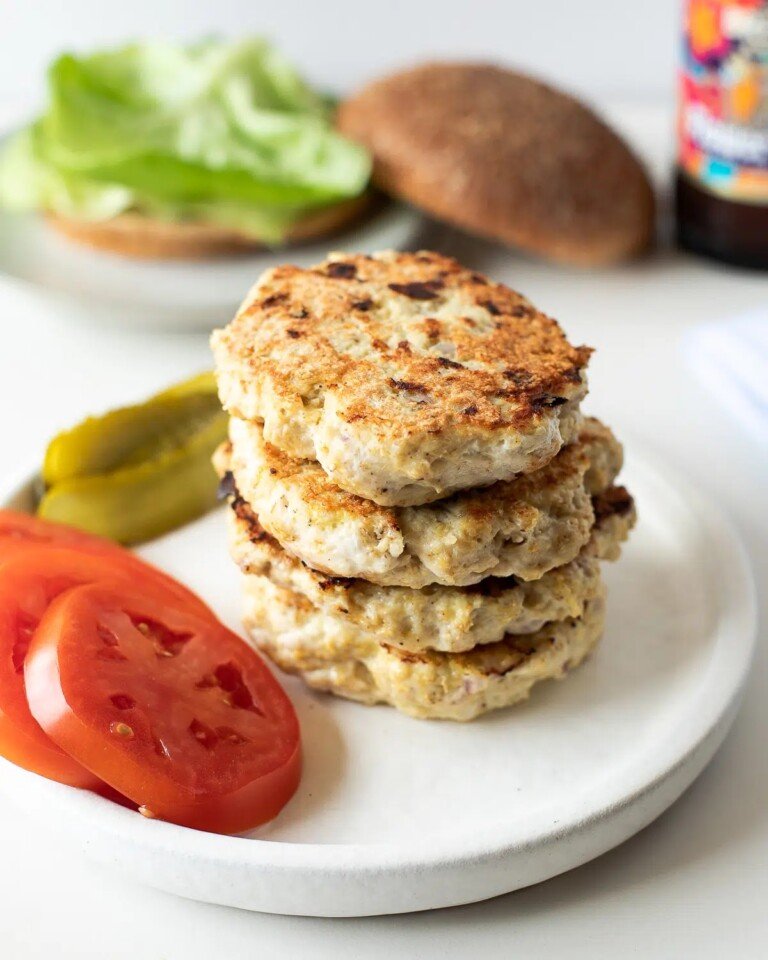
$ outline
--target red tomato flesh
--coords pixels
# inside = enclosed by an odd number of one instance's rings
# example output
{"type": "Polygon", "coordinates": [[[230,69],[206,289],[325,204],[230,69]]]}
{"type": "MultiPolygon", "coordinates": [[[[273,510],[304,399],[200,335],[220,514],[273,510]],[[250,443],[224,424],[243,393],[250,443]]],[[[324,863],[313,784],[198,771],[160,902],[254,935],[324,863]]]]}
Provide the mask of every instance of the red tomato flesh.
{"type": "Polygon", "coordinates": [[[41,519],[25,513],[8,510],[0,510],[0,560],[18,546],[41,545],[50,543],[88,548],[93,551],[110,552],[121,549],[110,540],[82,531],[70,526],[41,519]]]}
{"type": "Polygon", "coordinates": [[[41,519],[24,513],[0,509],[0,570],[9,559],[22,551],[37,547],[65,547],[83,554],[104,557],[105,563],[102,569],[105,576],[110,576],[112,568],[116,568],[121,574],[130,573],[138,577],[141,584],[152,578],[165,587],[181,603],[195,609],[198,614],[214,617],[209,608],[197,595],[167,574],[143,560],[128,550],[110,540],[82,531],[70,526],[41,519]]]}
{"type": "Polygon", "coordinates": [[[0,754],[23,768],[72,786],[95,789],[101,785],[99,779],[73,760],[48,738],[30,712],[25,691],[23,669],[25,657],[34,632],[48,605],[58,594],[74,585],[99,578],[105,575],[103,565],[97,557],[82,557],[68,550],[52,551],[63,555],[63,563],[53,557],[46,577],[41,576],[42,568],[39,557],[23,557],[23,553],[16,556],[16,562],[7,560],[0,576],[0,754]]]}
{"type": "Polygon", "coordinates": [[[239,833],[272,819],[292,796],[299,782],[301,762],[298,722],[291,703],[258,654],[224,626],[139,591],[92,584],[64,592],[50,605],[35,633],[25,661],[26,690],[31,712],[51,739],[80,764],[137,804],[144,814],[206,831],[239,833]]]}
{"type": "Polygon", "coordinates": [[[214,617],[198,598],[180,584],[121,548],[110,546],[109,553],[89,552],[64,546],[31,545],[24,540],[0,564],[0,754],[23,768],[69,785],[94,789],[99,786],[98,778],[69,757],[48,738],[30,712],[27,701],[23,673],[24,659],[33,634],[47,607],[55,597],[74,586],[100,581],[118,581],[170,602],[187,604],[190,610],[214,617]]]}

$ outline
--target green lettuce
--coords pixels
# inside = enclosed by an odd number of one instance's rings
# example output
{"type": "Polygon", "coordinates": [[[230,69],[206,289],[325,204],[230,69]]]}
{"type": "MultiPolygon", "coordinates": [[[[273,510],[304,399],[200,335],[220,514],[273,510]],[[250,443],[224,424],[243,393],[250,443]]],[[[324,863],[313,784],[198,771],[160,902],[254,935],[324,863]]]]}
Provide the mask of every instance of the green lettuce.
{"type": "Polygon", "coordinates": [[[106,219],[129,209],[170,220],[201,220],[235,228],[267,242],[278,242],[298,219],[313,210],[361,195],[371,175],[369,154],[334,131],[329,100],[311,89],[286,60],[263,39],[251,39],[232,43],[211,40],[184,47],[161,43],[144,43],[83,57],[64,54],[49,69],[49,104],[44,116],[12,138],[0,157],[0,204],[19,210],[40,209],[84,220],[106,219]]]}

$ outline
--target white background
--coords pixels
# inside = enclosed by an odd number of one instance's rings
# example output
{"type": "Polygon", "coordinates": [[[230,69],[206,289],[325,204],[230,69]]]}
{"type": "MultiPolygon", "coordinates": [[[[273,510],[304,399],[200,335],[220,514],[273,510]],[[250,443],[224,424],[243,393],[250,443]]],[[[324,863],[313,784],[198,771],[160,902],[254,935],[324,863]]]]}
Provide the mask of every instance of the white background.
{"type": "Polygon", "coordinates": [[[96,43],[121,42],[127,38],[150,35],[192,38],[216,31],[235,36],[256,32],[273,37],[313,80],[340,90],[352,88],[367,78],[399,65],[434,56],[494,59],[525,67],[591,96],[662,96],[670,92],[677,46],[678,0],[436,0],[0,0],[0,94],[31,96],[39,91],[42,72],[48,59],[63,48],[86,49],[96,43]]]}
{"type": "MultiPolygon", "coordinates": [[[[141,888],[70,856],[58,839],[0,795],[0,959],[5,960],[194,960],[289,957],[367,958],[525,958],[529,960],[648,958],[652,960],[759,960],[768,955],[768,656],[762,643],[741,715],[725,745],[704,775],[672,809],[642,834],[591,864],[535,888],[475,906],[407,917],[336,921],[260,916],[187,902],[141,888]]],[[[447,3],[222,2],[16,3],[0,0],[0,82],[9,116],[40,89],[40,66],[57,47],[147,32],[195,34],[218,23],[229,30],[263,29],[277,37],[317,80],[341,87],[391,64],[431,52],[493,55],[529,65],[601,100],[616,92],[635,98],[657,98],[652,110],[621,109],[615,116],[631,128],[638,147],[655,159],[661,176],[668,170],[671,125],[669,111],[677,5],[673,0],[447,3]]],[[[746,540],[762,593],[768,581],[768,459],[688,374],[680,346],[681,334],[696,323],[765,305],[768,318],[768,279],[662,251],[648,262],[597,274],[556,270],[483,245],[453,239],[446,248],[525,291],[539,305],[561,318],[574,340],[599,347],[592,366],[590,407],[624,435],[639,434],[729,511],[746,540]]],[[[50,433],[92,411],[136,399],[209,362],[205,339],[67,324],[31,296],[0,280],[0,480],[36,466],[50,433]]]]}

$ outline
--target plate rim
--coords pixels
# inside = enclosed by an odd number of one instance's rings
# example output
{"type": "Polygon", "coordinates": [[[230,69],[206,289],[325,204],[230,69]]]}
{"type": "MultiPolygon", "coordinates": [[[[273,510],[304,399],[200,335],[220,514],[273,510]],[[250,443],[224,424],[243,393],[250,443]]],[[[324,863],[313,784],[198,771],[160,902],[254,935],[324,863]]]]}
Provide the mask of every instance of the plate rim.
{"type": "MultiPolygon", "coordinates": [[[[185,315],[184,310],[169,304],[142,304],[114,297],[85,294],[45,284],[23,275],[8,271],[0,261],[0,282],[23,294],[36,297],[54,309],[78,312],[87,300],[89,306],[84,318],[98,321],[108,315],[119,324],[163,331],[199,332],[211,328],[210,324],[197,317],[191,322],[179,322],[179,317],[185,315]]],[[[268,257],[275,252],[283,252],[288,263],[305,248],[318,248],[318,258],[345,245],[355,235],[362,232],[364,246],[371,227],[379,221],[401,219],[404,224],[402,231],[408,243],[396,245],[402,249],[419,236],[427,221],[423,211],[396,198],[390,198],[387,204],[357,225],[352,224],[347,230],[303,244],[287,245],[274,251],[266,247],[260,254],[268,257]],[[319,249],[324,249],[326,254],[320,254],[319,249]]],[[[199,268],[201,260],[136,260],[68,241],[76,250],[81,250],[84,256],[107,257],[114,263],[125,262],[128,269],[145,265],[161,268],[165,261],[175,268],[186,267],[191,270],[199,268]]],[[[11,211],[0,208],[0,224],[7,218],[18,217],[37,221],[42,228],[43,214],[39,211],[11,211]]],[[[276,264],[266,263],[254,263],[254,278],[276,264]]],[[[260,252],[258,248],[254,252],[244,254],[245,259],[258,259],[260,252]]],[[[217,262],[220,257],[202,261],[203,265],[217,262]]],[[[231,302],[236,305],[242,297],[234,296],[231,302]]],[[[0,134],[0,148],[6,138],[0,134]]]]}
{"type": "MultiPolygon", "coordinates": [[[[309,874],[324,879],[343,872],[346,881],[363,882],[393,869],[427,875],[464,863],[479,866],[564,841],[621,815],[685,773],[711,745],[711,751],[697,770],[651,818],[661,813],[698,775],[714,753],[735,716],[755,652],[758,620],[756,587],[748,553],[727,514],[683,474],[663,463],[647,444],[630,439],[627,445],[632,466],[676,493],[684,489],[689,516],[705,524],[705,537],[717,543],[721,607],[716,618],[718,636],[726,629],[739,653],[729,685],[718,689],[718,698],[698,732],[690,737],[687,746],[640,786],[633,786],[583,816],[571,818],[525,839],[495,830],[493,845],[483,841],[475,845],[465,831],[453,846],[443,840],[426,844],[372,843],[323,844],[215,835],[157,821],[149,821],[100,797],[49,781],[1,759],[3,771],[11,771],[40,793],[50,793],[52,801],[65,804],[72,815],[92,821],[97,816],[99,834],[120,834],[120,840],[145,851],[162,851],[201,865],[225,864],[228,868],[268,870],[286,875],[309,874]]],[[[0,508],[7,507],[12,500],[29,494],[36,473],[20,470],[14,479],[0,483],[0,508]]],[[[625,832],[612,846],[633,834],[625,832]]]]}

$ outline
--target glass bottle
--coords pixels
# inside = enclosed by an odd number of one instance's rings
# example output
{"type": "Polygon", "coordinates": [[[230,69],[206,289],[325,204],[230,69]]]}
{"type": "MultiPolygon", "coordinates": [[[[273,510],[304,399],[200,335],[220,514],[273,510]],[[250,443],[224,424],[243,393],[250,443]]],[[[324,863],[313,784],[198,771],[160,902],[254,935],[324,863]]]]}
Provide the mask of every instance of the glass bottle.
{"type": "Polygon", "coordinates": [[[680,245],[695,252],[743,266],[768,269],[768,0],[686,0],[684,16],[683,59],[680,78],[676,191],[677,234],[680,245]]]}

